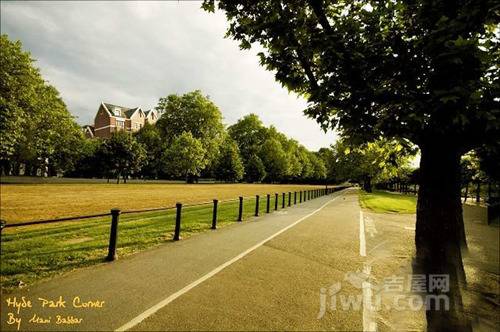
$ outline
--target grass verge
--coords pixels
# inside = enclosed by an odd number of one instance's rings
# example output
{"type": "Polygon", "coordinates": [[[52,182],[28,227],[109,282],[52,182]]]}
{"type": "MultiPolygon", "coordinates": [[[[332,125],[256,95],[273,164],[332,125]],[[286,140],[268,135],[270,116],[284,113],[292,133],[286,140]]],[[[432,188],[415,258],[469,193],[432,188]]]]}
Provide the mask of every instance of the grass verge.
{"type": "Polygon", "coordinates": [[[378,213],[394,213],[411,214],[416,213],[416,204],[417,200],[416,196],[393,193],[382,191],[373,191],[371,194],[361,190],[359,192],[359,200],[362,207],[378,213]]]}

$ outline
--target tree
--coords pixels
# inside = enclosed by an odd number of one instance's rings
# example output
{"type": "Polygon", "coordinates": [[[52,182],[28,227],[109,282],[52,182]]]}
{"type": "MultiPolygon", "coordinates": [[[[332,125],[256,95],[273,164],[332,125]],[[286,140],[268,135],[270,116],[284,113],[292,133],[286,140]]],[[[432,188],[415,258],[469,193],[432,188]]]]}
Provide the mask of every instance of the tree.
{"type": "Polygon", "coordinates": [[[304,147],[303,146],[299,146],[298,155],[297,154],[300,163],[302,166],[300,177],[303,181],[312,177],[314,173],[314,169],[311,160],[309,151],[304,147]]]}
{"type": "Polygon", "coordinates": [[[228,132],[231,137],[238,145],[244,163],[247,163],[251,157],[257,153],[266,137],[267,129],[257,115],[253,114],[250,114],[245,116],[234,124],[228,127],[228,132]]]}
{"type": "Polygon", "coordinates": [[[6,35],[0,35],[0,74],[2,78],[0,81],[0,158],[3,170],[6,162],[15,154],[15,148],[18,141],[22,136],[23,123],[26,118],[26,114],[36,98],[35,89],[41,82],[41,77],[38,70],[33,65],[34,60],[31,57],[29,53],[22,51],[21,41],[11,42],[6,35]]]}
{"type": "Polygon", "coordinates": [[[65,176],[86,178],[101,177],[107,175],[103,173],[104,167],[108,167],[104,164],[101,164],[102,161],[98,158],[98,151],[102,151],[103,140],[99,139],[84,139],[81,147],[79,150],[79,154],[75,164],[74,168],[67,173],[65,173],[65,176]]]}
{"type": "Polygon", "coordinates": [[[479,161],[477,157],[474,153],[469,153],[462,157],[460,162],[461,172],[461,187],[465,186],[464,201],[465,203],[468,199],[469,193],[469,186],[472,181],[478,178],[479,168],[479,161]]]}
{"type": "Polygon", "coordinates": [[[288,169],[286,173],[287,178],[292,181],[296,181],[299,180],[302,172],[302,165],[299,158],[299,145],[297,141],[292,139],[286,139],[282,144],[284,150],[286,154],[288,162],[288,169]]]}
{"type": "Polygon", "coordinates": [[[490,145],[485,145],[477,149],[476,153],[478,157],[481,169],[490,180],[500,183],[500,167],[497,166],[500,165],[500,140],[490,145]]]}
{"type": "Polygon", "coordinates": [[[2,79],[0,86],[0,161],[3,173],[7,170],[18,174],[21,163],[26,166],[26,174],[36,175],[38,170],[52,174],[71,170],[75,165],[79,153],[78,149],[83,145],[83,136],[80,128],[76,123],[59,94],[56,88],[46,83],[41,76],[38,69],[33,66],[34,61],[28,53],[22,51],[21,42],[11,42],[6,35],[1,35],[0,40],[0,72],[2,79]]]}
{"type": "Polygon", "coordinates": [[[173,94],[159,100],[159,104],[156,108],[162,115],[156,124],[165,143],[169,145],[179,136],[186,132],[190,132],[193,138],[199,139],[203,147],[206,151],[204,155],[209,168],[216,161],[219,151],[220,144],[224,137],[224,127],[222,123],[222,115],[217,106],[207,97],[203,96],[200,89],[180,96],[173,94]]]}
{"type": "Polygon", "coordinates": [[[207,166],[207,159],[205,156],[206,152],[200,139],[194,138],[191,132],[183,132],[182,134],[174,138],[172,142],[163,155],[163,159],[164,169],[166,173],[177,177],[184,177],[187,182],[192,182],[193,177],[198,177],[203,169],[207,166]]]}
{"type": "Polygon", "coordinates": [[[312,180],[315,181],[320,182],[325,180],[327,175],[325,164],[321,158],[317,155],[315,153],[311,153],[310,157],[309,158],[311,162],[313,170],[313,175],[312,180]]]}
{"type": "Polygon", "coordinates": [[[216,179],[233,182],[239,181],[243,178],[244,172],[244,168],[242,160],[240,156],[239,149],[236,143],[228,136],[223,143],[221,149],[214,171],[216,179]]]}
{"type": "MultiPolygon", "coordinates": [[[[469,325],[460,310],[461,300],[458,279],[465,280],[460,245],[463,234],[463,220],[460,197],[460,156],[480,145],[500,140],[500,93],[499,39],[495,37],[498,27],[498,5],[494,0],[470,1],[420,0],[410,1],[395,0],[387,2],[311,0],[272,1],[221,0],[217,2],[218,8],[225,11],[229,23],[228,36],[238,40],[242,49],[248,49],[256,42],[265,49],[259,55],[261,64],[273,72],[278,82],[308,99],[307,115],[316,119],[325,128],[334,127],[344,136],[366,142],[382,136],[408,139],[420,148],[421,154],[416,233],[416,265],[426,273],[449,274],[451,281],[451,310],[426,310],[429,329],[459,329],[469,325]]],[[[215,9],[215,0],[204,0],[203,8],[210,11],[215,9]]]]}
{"type": "Polygon", "coordinates": [[[276,138],[270,138],[265,140],[260,149],[258,153],[259,158],[261,159],[265,167],[266,173],[265,181],[270,182],[276,182],[282,180],[287,174],[289,166],[287,156],[283,149],[281,144],[276,138]]]}
{"type": "Polygon", "coordinates": [[[338,182],[335,171],[336,158],[334,150],[331,148],[321,148],[318,152],[320,157],[323,161],[325,165],[326,171],[326,179],[328,183],[333,183],[338,182]]]}
{"type": "Polygon", "coordinates": [[[342,140],[337,141],[334,149],[336,153],[336,171],[343,181],[350,180],[356,181],[363,184],[363,189],[368,192],[372,192],[372,185],[375,183],[385,182],[396,177],[403,177],[403,174],[408,167],[411,157],[413,157],[416,151],[410,146],[404,146],[398,142],[393,140],[380,139],[375,141],[366,143],[361,145],[353,145],[346,141],[342,140]]]}
{"type": "Polygon", "coordinates": [[[158,178],[159,174],[161,170],[161,154],[164,149],[164,144],[161,138],[160,132],[157,127],[151,124],[147,123],[135,134],[136,141],[141,144],[145,148],[146,152],[146,160],[141,170],[141,174],[146,177],[154,179],[158,178]]]}
{"type": "Polygon", "coordinates": [[[126,184],[128,176],[140,172],[141,168],[146,160],[146,152],[143,146],[137,142],[131,134],[124,131],[119,131],[112,134],[110,139],[105,140],[101,147],[102,150],[98,151],[99,159],[104,164],[103,168],[107,170],[107,174],[114,174],[117,179],[118,184],[121,176],[126,184]]]}
{"type": "Polygon", "coordinates": [[[256,155],[252,155],[249,159],[245,166],[245,178],[247,182],[261,182],[266,176],[267,175],[265,167],[261,159],[256,155]]]}

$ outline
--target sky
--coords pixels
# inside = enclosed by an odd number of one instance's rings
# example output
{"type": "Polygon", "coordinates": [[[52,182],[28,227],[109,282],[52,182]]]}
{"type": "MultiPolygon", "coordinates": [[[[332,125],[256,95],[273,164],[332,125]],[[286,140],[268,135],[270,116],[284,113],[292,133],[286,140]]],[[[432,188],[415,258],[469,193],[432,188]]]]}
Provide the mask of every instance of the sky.
{"type": "Polygon", "coordinates": [[[208,13],[200,9],[200,2],[175,1],[167,2],[62,2],[1,2],[1,32],[8,35],[11,40],[21,40],[24,49],[31,53],[44,78],[57,88],[72,114],[76,116],[79,124],[91,124],[101,101],[128,107],[140,107],[145,110],[155,107],[159,98],[172,94],[180,94],[199,89],[217,105],[223,114],[225,124],[231,125],[246,114],[255,113],[260,117],[266,126],[273,125],[280,131],[297,140],[312,151],[333,144],[337,136],[334,132],[324,133],[316,122],[302,114],[307,104],[304,100],[289,92],[274,80],[274,75],[259,65],[256,47],[249,51],[240,50],[237,42],[224,37],[228,25],[222,12],[208,13]]]}

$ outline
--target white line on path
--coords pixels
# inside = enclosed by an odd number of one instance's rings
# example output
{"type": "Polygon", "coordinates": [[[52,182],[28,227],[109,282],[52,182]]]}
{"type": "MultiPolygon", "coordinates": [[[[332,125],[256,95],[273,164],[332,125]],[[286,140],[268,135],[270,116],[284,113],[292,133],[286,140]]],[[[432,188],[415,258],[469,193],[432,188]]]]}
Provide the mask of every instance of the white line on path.
{"type": "MultiPolygon", "coordinates": [[[[362,317],[363,331],[377,331],[377,324],[373,320],[372,295],[372,286],[369,280],[371,272],[371,267],[370,263],[365,262],[363,268],[363,273],[367,276],[365,281],[363,281],[362,286],[362,296],[363,306],[362,317]]],[[[366,257],[366,247],[365,226],[365,222],[363,213],[360,208],[359,227],[360,253],[360,256],[366,257]]]]}
{"type": "Polygon", "coordinates": [[[364,223],[364,219],[362,210],[360,210],[359,225],[359,231],[360,251],[360,256],[365,257],[366,255],[366,243],[365,236],[364,223]]]}
{"type": "Polygon", "coordinates": [[[301,218],[262,241],[226,262],[217,267],[205,275],[179,290],[137,316],[114,331],[125,331],[132,328],[170,303],[179,297],[224,269],[242,258],[272,239],[308,218],[320,211],[326,206],[342,195],[337,196],[309,214],[301,218]]]}

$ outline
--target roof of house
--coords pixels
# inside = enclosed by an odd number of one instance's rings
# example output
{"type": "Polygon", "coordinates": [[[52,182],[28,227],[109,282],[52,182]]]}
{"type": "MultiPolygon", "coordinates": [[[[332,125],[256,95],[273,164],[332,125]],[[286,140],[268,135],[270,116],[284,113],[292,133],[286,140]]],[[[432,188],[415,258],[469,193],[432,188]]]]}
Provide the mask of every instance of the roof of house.
{"type": "Polygon", "coordinates": [[[82,126],[82,128],[83,132],[89,135],[91,136],[89,137],[94,137],[94,126],[90,125],[86,125],[82,126]]]}
{"type": "Polygon", "coordinates": [[[109,112],[114,116],[115,116],[115,110],[119,110],[120,114],[119,116],[129,119],[137,110],[140,110],[140,107],[130,108],[116,105],[108,103],[102,103],[109,112]]]}

